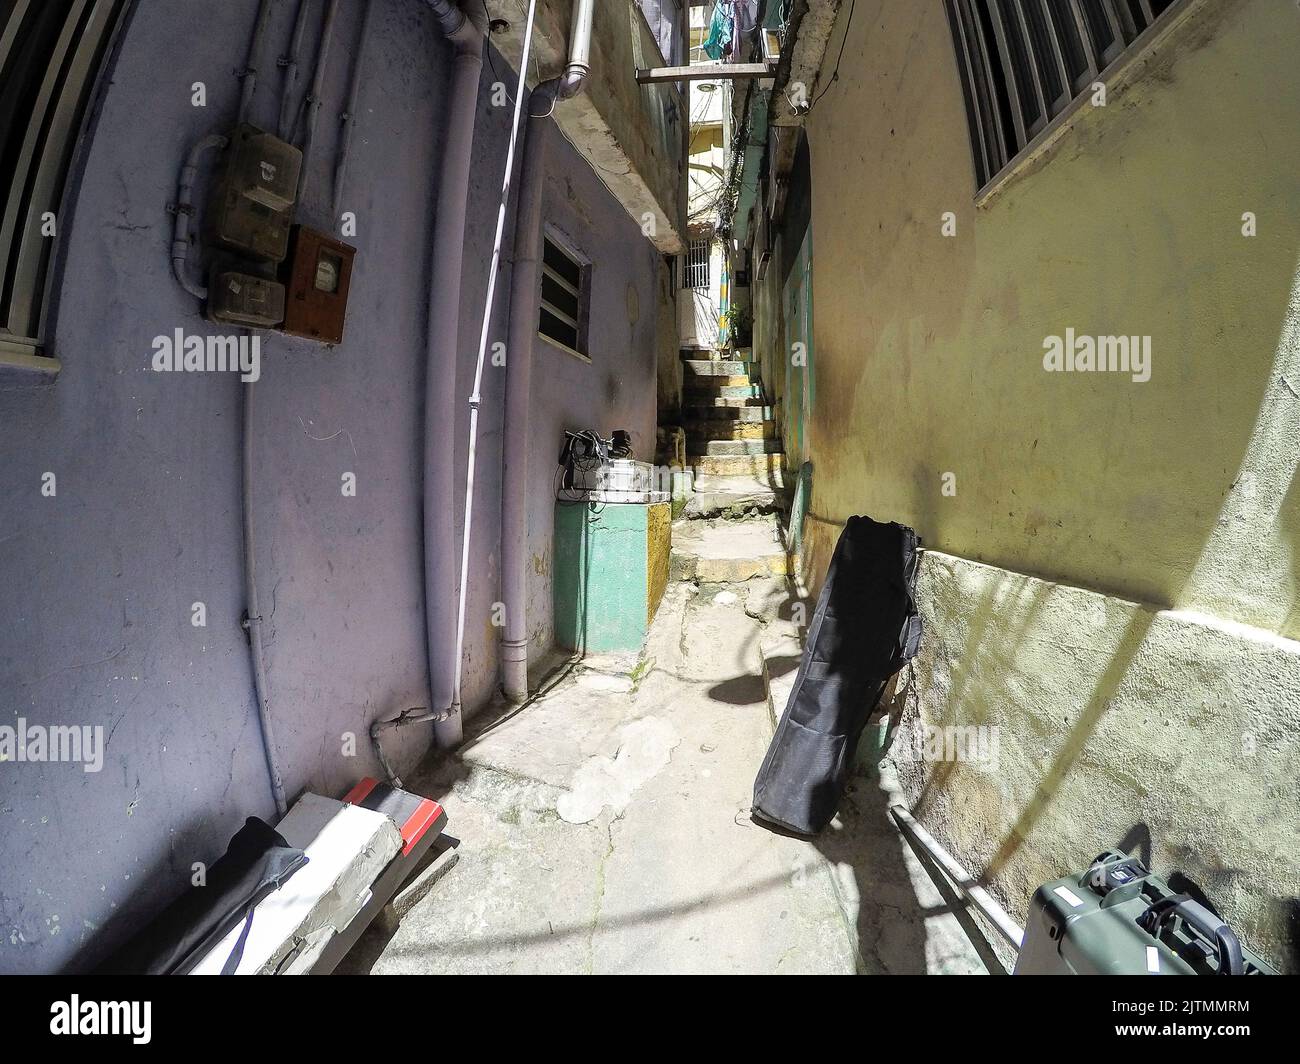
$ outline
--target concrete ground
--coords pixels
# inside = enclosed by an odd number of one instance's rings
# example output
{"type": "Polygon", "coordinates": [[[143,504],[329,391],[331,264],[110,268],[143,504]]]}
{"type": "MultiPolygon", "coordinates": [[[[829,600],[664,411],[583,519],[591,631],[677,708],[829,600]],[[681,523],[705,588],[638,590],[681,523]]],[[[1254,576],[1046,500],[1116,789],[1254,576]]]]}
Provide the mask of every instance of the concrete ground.
{"type": "Polygon", "coordinates": [[[564,667],[533,702],[520,710],[487,712],[471,722],[471,735],[455,757],[436,757],[405,782],[414,790],[436,797],[448,809],[448,832],[461,840],[459,862],[402,920],[395,934],[372,926],[339,970],[354,973],[981,973],[997,965],[965,913],[954,910],[885,814],[895,795],[888,777],[858,779],[825,837],[810,842],[777,835],[750,821],[751,786],[772,734],[759,648],[791,634],[782,614],[785,581],[768,579],[729,587],[671,584],[641,660],[592,660],[564,667]]]}

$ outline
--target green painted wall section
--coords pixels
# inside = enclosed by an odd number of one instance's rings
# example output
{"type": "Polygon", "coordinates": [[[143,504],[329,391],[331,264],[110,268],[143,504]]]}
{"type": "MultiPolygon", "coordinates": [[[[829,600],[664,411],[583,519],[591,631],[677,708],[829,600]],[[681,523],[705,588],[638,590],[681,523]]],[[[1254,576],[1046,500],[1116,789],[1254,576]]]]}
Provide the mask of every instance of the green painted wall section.
{"type": "Polygon", "coordinates": [[[741,247],[749,241],[749,222],[750,212],[757,202],[760,171],[767,145],[769,93],[754,86],[750,108],[748,130],[744,149],[740,185],[734,219],[736,240],[741,247]]]}
{"type": "Polygon", "coordinates": [[[665,504],[555,503],[554,620],[557,645],[594,654],[640,650],[666,585],[671,523],[670,504],[665,504]]]}
{"type": "MultiPolygon", "coordinates": [[[[808,430],[815,394],[815,346],[813,322],[812,253],[813,233],[809,225],[793,254],[782,292],[784,304],[784,328],[783,367],[785,382],[782,405],[782,428],[787,464],[791,468],[798,467],[808,455],[808,430]]],[[[784,234],[782,252],[786,254],[784,234]]]]}
{"type": "MultiPolygon", "coordinates": [[[[1164,606],[1185,606],[1292,636],[1300,636],[1300,481],[1300,208],[1300,9],[1274,0],[1222,0],[1193,4],[1183,21],[1111,91],[1107,107],[1084,107],[1048,152],[1025,168],[985,205],[977,207],[964,106],[942,0],[859,0],[838,82],[808,118],[813,177],[815,329],[818,382],[809,437],[818,475],[813,511],[832,520],[860,512],[911,523],[935,548],[1164,606]],[[1153,343],[1151,380],[1141,385],[1118,373],[1048,373],[1043,370],[1044,340],[1072,328],[1082,335],[1149,335],[1153,343]],[[1243,237],[1243,213],[1258,217],[1258,236],[1243,237]],[[957,236],[941,235],[943,213],[956,214],[957,236]],[[956,495],[943,494],[943,474],[954,474],[956,495]]],[[[836,529],[826,525],[812,569],[824,570],[836,529]]]]}
{"type": "Polygon", "coordinates": [[[797,151],[789,182],[785,214],[773,234],[771,259],[764,277],[753,281],[754,350],[760,364],[764,391],[776,408],[787,470],[797,470],[810,455],[809,429],[816,395],[816,344],[814,320],[813,253],[813,228],[810,215],[811,178],[806,147],[797,151]]]}

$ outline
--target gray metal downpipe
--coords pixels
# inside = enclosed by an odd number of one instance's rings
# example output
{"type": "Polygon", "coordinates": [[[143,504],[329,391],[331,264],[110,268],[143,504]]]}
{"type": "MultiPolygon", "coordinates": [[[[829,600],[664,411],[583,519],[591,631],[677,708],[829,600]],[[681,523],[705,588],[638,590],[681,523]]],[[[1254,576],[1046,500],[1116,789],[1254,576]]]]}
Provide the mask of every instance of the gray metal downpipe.
{"type": "MultiPolygon", "coordinates": [[[[479,0],[472,0],[468,14],[447,0],[426,0],[454,47],[447,131],[442,156],[437,197],[430,283],[424,428],[423,481],[424,573],[427,651],[433,712],[458,708],[455,654],[457,624],[456,531],[456,389],[460,331],[461,290],[471,161],[479,91],[488,26],[487,11],[479,0]]],[[[458,711],[435,723],[435,736],[440,747],[456,746],[462,738],[462,720],[458,711]]]]}
{"type": "Polygon", "coordinates": [[[530,97],[516,221],[506,373],[503,459],[502,538],[502,594],[506,610],[502,647],[502,679],[504,694],[511,704],[520,704],[528,698],[527,555],[528,417],[533,353],[537,329],[546,148],[549,118],[557,100],[572,98],[581,92],[589,75],[594,0],[574,0],[568,64],[562,76],[538,85],[530,97]]]}
{"type": "MultiPolygon", "coordinates": [[[[507,702],[521,704],[528,697],[527,668],[528,644],[527,615],[527,492],[528,420],[533,346],[536,334],[541,252],[540,243],[544,189],[547,122],[530,114],[526,129],[516,220],[506,369],[503,455],[502,540],[502,592],[505,614],[502,648],[502,683],[507,702]]],[[[541,85],[530,96],[530,112],[542,102],[555,100],[555,81],[548,94],[541,85]]]]}

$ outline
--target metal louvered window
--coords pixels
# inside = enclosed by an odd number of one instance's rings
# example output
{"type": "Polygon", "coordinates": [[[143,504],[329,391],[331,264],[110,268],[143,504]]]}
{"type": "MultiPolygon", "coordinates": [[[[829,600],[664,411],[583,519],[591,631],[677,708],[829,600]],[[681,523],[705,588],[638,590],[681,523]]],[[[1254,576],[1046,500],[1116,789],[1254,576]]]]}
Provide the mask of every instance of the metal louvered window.
{"type": "Polygon", "coordinates": [[[75,148],[95,80],[127,0],[0,0],[0,362],[29,360],[40,351],[48,282],[55,240],[61,230],[59,213],[75,148]]]}
{"type": "Polygon", "coordinates": [[[1186,0],[946,0],[967,111],[978,186],[985,188],[1060,115],[1168,11],[1186,0]]]}
{"type": "Polygon", "coordinates": [[[542,336],[583,357],[587,357],[585,333],[587,267],[548,236],[544,243],[539,331],[542,336]]]}

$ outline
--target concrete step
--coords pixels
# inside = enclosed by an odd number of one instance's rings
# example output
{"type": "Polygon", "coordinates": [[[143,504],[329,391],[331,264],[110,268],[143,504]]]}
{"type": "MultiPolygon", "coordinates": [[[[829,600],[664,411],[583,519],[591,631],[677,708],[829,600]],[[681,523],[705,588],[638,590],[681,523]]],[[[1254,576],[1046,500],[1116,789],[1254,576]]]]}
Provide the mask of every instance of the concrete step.
{"type": "Polygon", "coordinates": [[[783,512],[788,504],[788,492],[784,485],[782,475],[778,472],[770,475],[746,476],[699,476],[695,478],[694,489],[682,511],[685,518],[740,518],[755,510],[764,513],[783,512]]]}
{"type": "Polygon", "coordinates": [[[737,521],[679,521],[674,523],[671,571],[675,580],[693,580],[700,583],[740,583],[754,578],[785,575],[787,568],[787,559],[777,519],[773,516],[737,521]]]}
{"type": "Polygon", "coordinates": [[[766,413],[764,418],[773,416],[773,407],[766,405],[764,397],[751,395],[738,397],[729,397],[710,394],[698,394],[693,396],[687,396],[684,406],[684,411],[688,417],[696,417],[729,416],[728,411],[763,409],[766,413]]]}
{"type": "Polygon", "coordinates": [[[717,383],[701,384],[695,381],[719,382],[732,380],[733,378],[715,378],[699,378],[694,381],[688,380],[684,393],[683,404],[688,408],[696,404],[708,405],[710,399],[757,399],[761,401],[763,397],[760,384],[748,380],[738,385],[717,383]]]}
{"type": "Polygon", "coordinates": [[[688,464],[693,464],[699,456],[746,456],[782,453],[783,445],[779,439],[736,439],[706,440],[692,439],[688,434],[688,464]]]}
{"type": "Polygon", "coordinates": [[[775,438],[777,434],[776,422],[769,420],[731,420],[711,419],[688,421],[684,427],[689,441],[738,440],[758,440],[775,438]]]}
{"type": "Polygon", "coordinates": [[[761,454],[736,456],[703,455],[688,458],[688,464],[694,469],[696,476],[768,476],[783,469],[783,454],[761,454]]]}
{"type": "Polygon", "coordinates": [[[688,422],[718,421],[734,423],[739,422],[760,422],[774,419],[774,408],[770,406],[754,405],[725,407],[719,406],[699,406],[688,408],[684,411],[688,422]]]}
{"type": "Polygon", "coordinates": [[[695,391],[707,391],[716,394],[718,388],[733,387],[741,387],[754,383],[751,377],[744,373],[730,375],[720,374],[693,376],[686,376],[686,388],[688,392],[695,391]]]}
{"type": "Polygon", "coordinates": [[[686,377],[706,377],[740,375],[757,375],[758,369],[757,365],[753,363],[734,360],[709,360],[687,359],[683,362],[686,377]]]}

